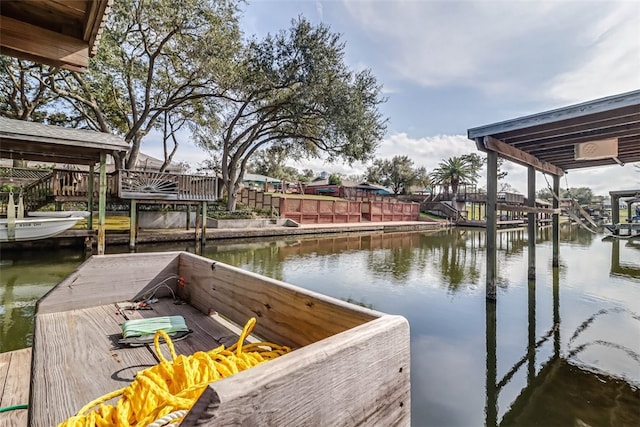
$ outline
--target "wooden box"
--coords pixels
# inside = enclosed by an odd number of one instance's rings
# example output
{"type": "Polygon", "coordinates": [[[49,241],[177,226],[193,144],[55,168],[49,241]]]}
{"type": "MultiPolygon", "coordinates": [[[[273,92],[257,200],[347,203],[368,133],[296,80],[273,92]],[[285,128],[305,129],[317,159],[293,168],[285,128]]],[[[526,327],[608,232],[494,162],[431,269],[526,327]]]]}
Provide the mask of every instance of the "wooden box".
{"type": "Polygon", "coordinates": [[[127,385],[137,371],[156,364],[158,359],[146,347],[121,348],[114,344],[121,332],[120,324],[127,318],[161,316],[173,314],[183,315],[193,332],[189,338],[175,342],[177,353],[190,354],[197,350],[208,350],[220,344],[229,345],[237,340],[238,328],[251,317],[258,318],[253,334],[261,339],[293,347],[294,351],[276,359],[210,384],[181,425],[319,426],[354,425],[410,425],[410,366],[409,325],[403,317],[388,315],[348,303],[186,252],[157,253],[93,256],[39,301],[35,321],[29,420],[33,426],[55,425],[73,415],[89,401],[127,385]],[[161,301],[148,311],[123,310],[123,306],[154,290],[161,301]],[[172,293],[180,296],[188,305],[173,305],[172,293]]]}

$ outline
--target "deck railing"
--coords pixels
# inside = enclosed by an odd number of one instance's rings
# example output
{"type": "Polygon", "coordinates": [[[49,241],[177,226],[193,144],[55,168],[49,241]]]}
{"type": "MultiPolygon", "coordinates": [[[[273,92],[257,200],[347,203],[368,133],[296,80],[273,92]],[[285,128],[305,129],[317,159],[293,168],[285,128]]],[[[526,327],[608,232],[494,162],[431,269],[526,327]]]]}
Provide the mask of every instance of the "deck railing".
{"type": "Polygon", "coordinates": [[[193,175],[186,175],[158,172],[122,170],[119,173],[119,197],[126,199],[189,201],[211,201],[216,200],[216,177],[193,175]]]}
{"type": "MultiPolygon", "coordinates": [[[[211,201],[216,200],[217,188],[215,177],[140,171],[122,170],[107,174],[107,199],[112,200],[117,197],[125,199],[151,200],[162,201],[166,200],[179,201],[211,201]]],[[[87,201],[91,190],[95,201],[99,198],[99,173],[94,171],[93,188],[89,188],[89,171],[64,169],[42,170],[9,170],[9,168],[0,171],[5,176],[19,177],[24,180],[14,186],[13,191],[16,196],[22,193],[26,211],[36,210],[48,203],[55,202],[87,201]]],[[[6,206],[9,194],[8,190],[0,193],[0,215],[6,214],[6,206]]]]}

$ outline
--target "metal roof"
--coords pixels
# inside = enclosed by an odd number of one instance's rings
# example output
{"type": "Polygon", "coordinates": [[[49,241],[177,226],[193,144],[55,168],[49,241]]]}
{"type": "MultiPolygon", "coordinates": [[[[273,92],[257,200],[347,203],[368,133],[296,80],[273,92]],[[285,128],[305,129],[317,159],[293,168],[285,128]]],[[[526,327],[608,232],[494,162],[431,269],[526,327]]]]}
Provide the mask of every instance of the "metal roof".
{"type": "Polygon", "coordinates": [[[17,120],[0,117],[0,157],[18,160],[27,160],[75,164],[94,164],[99,161],[101,153],[126,152],[129,147],[125,141],[115,135],[88,130],[75,129],[17,120]]]}
{"type": "Polygon", "coordinates": [[[81,71],[88,67],[88,58],[96,53],[99,40],[111,5],[113,0],[43,0],[35,1],[13,0],[2,0],[0,11],[0,53],[11,56],[32,60],[36,62],[81,71]]]}
{"type": "Polygon", "coordinates": [[[522,164],[531,164],[539,170],[553,171],[553,165],[562,171],[579,168],[625,163],[640,162],[640,90],[629,92],[523,117],[469,129],[468,138],[476,141],[478,149],[485,151],[497,151],[501,156],[522,164]],[[588,151],[598,148],[603,140],[617,141],[617,155],[587,160],[582,159],[575,153],[584,147],[588,151]]]}

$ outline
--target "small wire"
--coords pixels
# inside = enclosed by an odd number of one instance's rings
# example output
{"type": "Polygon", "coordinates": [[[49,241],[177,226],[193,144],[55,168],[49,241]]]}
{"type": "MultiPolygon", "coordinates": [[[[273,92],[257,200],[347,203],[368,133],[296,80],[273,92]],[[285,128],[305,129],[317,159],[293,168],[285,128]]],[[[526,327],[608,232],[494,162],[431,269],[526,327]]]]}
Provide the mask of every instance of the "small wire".
{"type": "Polygon", "coordinates": [[[145,301],[150,299],[154,297],[158,289],[162,287],[166,287],[171,293],[174,300],[177,300],[176,296],[172,288],[165,283],[171,279],[180,279],[180,276],[176,275],[171,275],[164,279],[152,288],[143,294],[140,300],[145,301]],[[150,296],[147,297],[145,296],[152,292],[150,296]]]}

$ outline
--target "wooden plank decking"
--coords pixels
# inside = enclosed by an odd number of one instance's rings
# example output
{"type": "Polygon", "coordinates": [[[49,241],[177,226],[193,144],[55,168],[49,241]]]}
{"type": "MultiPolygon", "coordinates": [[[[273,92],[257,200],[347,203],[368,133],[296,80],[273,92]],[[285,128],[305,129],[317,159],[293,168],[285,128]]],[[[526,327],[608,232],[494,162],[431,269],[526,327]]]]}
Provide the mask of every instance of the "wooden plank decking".
{"type": "MultiPolygon", "coordinates": [[[[215,348],[222,344],[229,346],[237,342],[238,336],[217,321],[215,316],[206,316],[190,305],[174,305],[172,298],[163,298],[149,310],[137,311],[126,309],[132,304],[127,302],[53,313],[40,314],[35,336],[36,340],[49,336],[46,360],[34,354],[35,359],[33,377],[44,379],[48,386],[34,389],[32,415],[39,425],[56,425],[74,414],[87,403],[105,394],[129,385],[138,371],[156,365],[159,361],[152,344],[133,348],[117,346],[117,341],[121,336],[121,324],[126,320],[171,315],[183,315],[188,327],[193,331],[187,339],[173,342],[177,353],[186,355],[215,348]],[[70,376],[69,369],[76,371],[70,376]]],[[[169,357],[167,350],[164,357],[169,357]]]]}
{"type": "MultiPolygon", "coordinates": [[[[23,349],[4,353],[0,353],[0,407],[5,407],[29,403],[29,385],[31,361],[31,348],[23,349]]],[[[4,427],[23,427],[27,425],[28,413],[26,409],[21,409],[8,412],[0,413],[0,425],[4,427]]]]}

